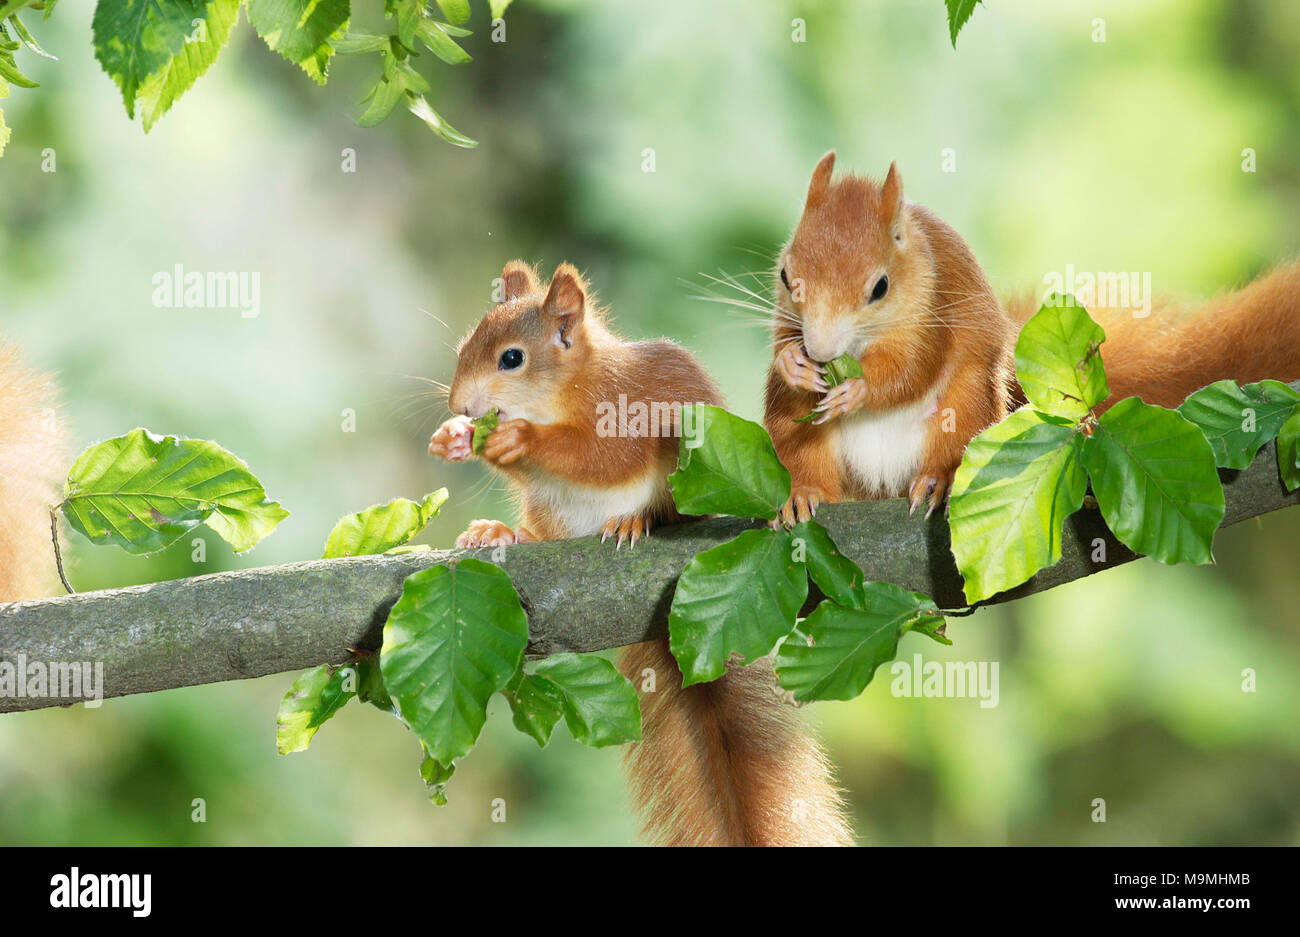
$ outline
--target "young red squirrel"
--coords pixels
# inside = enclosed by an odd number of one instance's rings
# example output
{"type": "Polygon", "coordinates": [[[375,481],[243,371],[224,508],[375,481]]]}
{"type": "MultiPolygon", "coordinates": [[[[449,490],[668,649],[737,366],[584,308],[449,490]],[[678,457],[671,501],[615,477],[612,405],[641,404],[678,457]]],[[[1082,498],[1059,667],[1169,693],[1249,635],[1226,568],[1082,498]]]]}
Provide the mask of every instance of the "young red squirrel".
{"type": "MultiPolygon", "coordinates": [[[[522,516],[518,530],[492,520],[475,520],[456,542],[462,548],[601,534],[634,544],[654,526],[679,521],[667,480],[677,463],[680,410],[673,410],[671,431],[654,435],[609,434],[601,430],[600,409],[621,399],[651,405],[722,402],[714,382],[688,350],[668,341],[626,342],[611,331],[576,268],[563,263],[546,286],[524,262],[511,261],[502,272],[503,298],[461,343],[448,403],[454,415],[433,434],[429,452],[456,461],[472,456],[470,420],[497,409],[500,422],[484,443],[483,458],[506,477],[521,500],[522,516]]],[[[627,762],[632,797],[645,816],[647,832],[660,843],[675,845],[761,845],[846,844],[852,841],[824,755],[777,692],[768,661],[732,669],[718,681],[686,687],[665,639],[623,649],[618,665],[641,692],[643,740],[630,749],[627,762]],[[645,693],[642,681],[647,669],[654,673],[655,690],[645,693]]]]}
{"type": "MultiPolygon", "coordinates": [[[[901,176],[893,164],[882,184],[853,174],[832,182],[835,155],[832,150],[815,167],[799,223],[779,258],[774,307],[774,358],[767,381],[765,423],[780,457],[792,474],[792,495],[782,515],[787,522],[808,519],[822,502],[908,496],[913,510],[928,499],[927,515],[944,502],[967,443],[983,429],[1002,418],[1017,399],[1012,358],[1019,325],[1038,308],[1028,297],[1015,300],[1005,312],[964,240],[930,210],[904,200],[901,176]],[[847,353],[858,361],[863,375],[828,388],[824,365],[847,353]],[[798,422],[812,410],[815,420],[798,422]]],[[[1113,402],[1132,395],[1173,408],[1192,391],[1221,378],[1294,380],[1300,376],[1300,265],[1290,265],[1204,307],[1193,317],[1176,320],[1169,304],[1159,304],[1155,323],[1136,318],[1127,309],[1089,308],[1108,333],[1102,352],[1113,402]]]]}

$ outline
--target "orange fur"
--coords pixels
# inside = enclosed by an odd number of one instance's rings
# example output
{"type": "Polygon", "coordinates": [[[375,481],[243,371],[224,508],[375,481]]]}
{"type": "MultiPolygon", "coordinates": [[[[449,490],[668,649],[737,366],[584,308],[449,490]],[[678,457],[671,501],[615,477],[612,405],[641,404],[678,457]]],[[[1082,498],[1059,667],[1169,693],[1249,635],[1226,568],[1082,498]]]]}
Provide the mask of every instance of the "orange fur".
{"type": "MultiPolygon", "coordinates": [[[[1166,299],[1153,302],[1149,316],[1135,317],[1130,308],[1090,307],[1088,311],[1104,328],[1107,336],[1101,350],[1111,394],[1103,408],[1132,395],[1154,404],[1174,408],[1193,391],[1217,380],[1232,379],[1245,383],[1268,379],[1291,381],[1300,379],[1300,264],[1288,263],[1264,275],[1242,288],[1192,308],[1166,299]]],[[[1016,323],[1023,323],[1038,310],[1038,301],[1030,295],[1020,295],[1007,302],[1016,323]]]]}
{"type": "MultiPolygon", "coordinates": [[[[547,287],[526,264],[513,260],[503,271],[503,302],[491,310],[462,343],[448,401],[455,416],[435,436],[430,452],[447,453],[448,439],[464,431],[463,420],[497,408],[502,421],[485,445],[483,457],[506,476],[522,502],[522,528],[514,538],[555,539],[604,533],[635,540],[654,526],[679,520],[667,481],[677,462],[678,436],[610,435],[600,432],[600,405],[617,402],[653,404],[722,403],[713,381],[689,352],[668,341],[625,342],[609,330],[584,281],[571,265],[561,265],[547,287]],[[523,354],[523,365],[503,370],[503,353],[514,348],[523,354]],[[603,499],[620,507],[614,517],[598,514],[603,499]]],[[[644,739],[630,748],[627,763],[632,800],[645,816],[647,833],[656,841],[676,845],[738,845],[849,842],[849,835],[824,756],[815,740],[800,730],[793,710],[777,693],[770,666],[764,660],[732,671],[716,682],[685,688],[665,640],[624,648],[618,664],[641,691],[644,739]],[[654,690],[642,689],[645,668],[655,672],[654,690]]],[[[466,534],[467,542],[502,538],[508,527],[478,520],[466,534]]],[[[671,409],[671,429],[676,433],[681,411],[671,409]]]]}
{"type": "Polygon", "coordinates": [[[0,602],[47,596],[57,581],[50,537],[49,506],[58,501],[57,478],[66,467],[62,425],[55,408],[55,388],[50,380],[27,369],[19,359],[17,347],[0,344],[0,602]]]}

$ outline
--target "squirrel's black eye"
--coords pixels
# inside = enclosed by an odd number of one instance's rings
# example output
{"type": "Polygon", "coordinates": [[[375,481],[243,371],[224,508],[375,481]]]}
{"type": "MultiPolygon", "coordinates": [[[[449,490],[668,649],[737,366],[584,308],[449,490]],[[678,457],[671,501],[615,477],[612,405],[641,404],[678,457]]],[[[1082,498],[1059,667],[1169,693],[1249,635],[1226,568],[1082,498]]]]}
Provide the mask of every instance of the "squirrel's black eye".
{"type": "Polygon", "coordinates": [[[869,302],[874,302],[883,298],[887,292],[889,284],[887,276],[882,276],[875,284],[870,295],[869,302]]]}
{"type": "Polygon", "coordinates": [[[780,280],[787,290],[791,289],[787,274],[786,268],[783,266],[780,272],[780,280]]]}
{"type": "Polygon", "coordinates": [[[524,360],[524,355],[523,351],[517,348],[511,348],[503,352],[499,360],[499,370],[514,370],[521,366],[524,360]]]}

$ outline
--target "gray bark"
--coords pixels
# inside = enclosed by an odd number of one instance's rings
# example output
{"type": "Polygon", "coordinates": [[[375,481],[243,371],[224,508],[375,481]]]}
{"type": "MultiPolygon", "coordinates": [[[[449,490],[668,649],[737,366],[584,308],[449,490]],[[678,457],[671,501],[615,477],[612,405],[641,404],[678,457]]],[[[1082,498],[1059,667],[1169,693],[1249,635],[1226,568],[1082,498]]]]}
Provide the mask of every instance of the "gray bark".
{"type": "MultiPolygon", "coordinates": [[[[352,648],[379,648],[383,624],[409,573],[470,553],[435,550],[410,554],[311,561],[33,601],[0,605],[0,661],[104,662],[104,697],[262,676],[348,660],[352,648]]],[[[663,636],[676,578],[693,555],[733,537],[756,522],[719,518],[659,529],[631,550],[589,538],[512,546],[499,563],[512,579],[530,616],[531,654],[596,651],[663,636]]],[[[931,595],[942,608],[964,607],[960,578],[951,557],[946,520],[909,517],[903,500],[826,505],[817,514],[845,554],[861,565],[869,580],[889,581],[931,595]]],[[[1021,586],[990,600],[990,605],[1044,590],[1137,558],[1111,535],[1097,511],[1086,507],[1067,521],[1062,559],[1021,586]],[[1093,563],[1094,542],[1105,541],[1105,563],[1093,563]]],[[[1245,471],[1223,473],[1227,503],[1225,526],[1300,502],[1300,490],[1287,495],[1279,480],[1273,443],[1268,444],[1245,471]]],[[[57,698],[0,698],[0,713],[59,705],[57,698]]]]}

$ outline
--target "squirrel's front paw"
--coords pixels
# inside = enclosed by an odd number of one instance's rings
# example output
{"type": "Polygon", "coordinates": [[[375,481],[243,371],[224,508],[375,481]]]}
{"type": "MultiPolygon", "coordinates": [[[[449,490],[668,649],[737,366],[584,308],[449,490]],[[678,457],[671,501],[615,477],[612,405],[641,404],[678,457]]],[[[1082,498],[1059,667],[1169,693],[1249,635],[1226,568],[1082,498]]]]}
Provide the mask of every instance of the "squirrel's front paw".
{"type": "Polygon", "coordinates": [[[472,456],[472,443],[474,431],[473,422],[466,416],[458,415],[444,422],[432,436],[429,446],[429,454],[450,461],[464,461],[472,456]]]}
{"type": "Polygon", "coordinates": [[[485,547],[505,546],[520,543],[531,542],[538,539],[529,531],[521,526],[517,532],[501,522],[485,519],[480,519],[472,522],[456,541],[457,548],[474,549],[485,547]]]}
{"type": "Polygon", "coordinates": [[[483,457],[491,463],[502,466],[511,464],[528,453],[532,436],[532,426],[524,419],[511,419],[500,423],[488,437],[483,448],[483,457]]]}
{"type": "Polygon", "coordinates": [[[814,408],[817,418],[813,421],[814,425],[823,424],[836,417],[846,415],[862,407],[865,402],[867,394],[867,383],[861,378],[851,378],[830,390],[814,408]]]}
{"type": "Polygon", "coordinates": [[[956,468],[938,470],[924,469],[911,480],[908,489],[908,497],[910,504],[909,513],[914,513],[918,506],[928,499],[929,506],[924,517],[928,518],[946,500],[952,485],[956,468]]]}
{"type": "Polygon", "coordinates": [[[829,387],[824,378],[822,366],[805,354],[799,342],[790,342],[782,348],[776,359],[776,366],[783,379],[793,388],[817,394],[825,393],[829,387]]]}
{"type": "Polygon", "coordinates": [[[804,485],[795,485],[792,490],[792,494],[780,511],[778,518],[770,523],[773,528],[779,527],[783,521],[788,527],[812,519],[818,506],[826,500],[827,496],[823,490],[814,486],[804,485]]]}
{"type": "Polygon", "coordinates": [[[637,514],[620,517],[616,517],[607,520],[602,530],[602,542],[613,536],[617,535],[616,549],[621,547],[624,542],[628,542],[631,549],[640,538],[649,534],[651,527],[651,518],[649,514],[637,514]]]}

